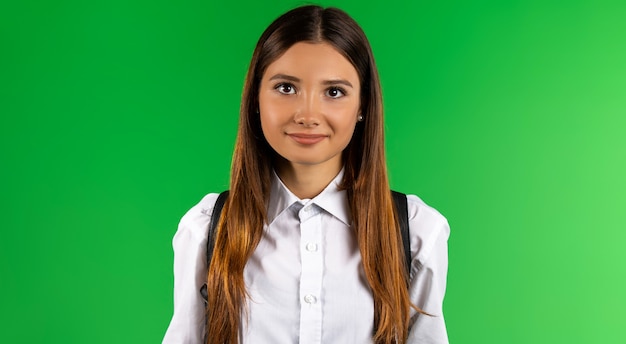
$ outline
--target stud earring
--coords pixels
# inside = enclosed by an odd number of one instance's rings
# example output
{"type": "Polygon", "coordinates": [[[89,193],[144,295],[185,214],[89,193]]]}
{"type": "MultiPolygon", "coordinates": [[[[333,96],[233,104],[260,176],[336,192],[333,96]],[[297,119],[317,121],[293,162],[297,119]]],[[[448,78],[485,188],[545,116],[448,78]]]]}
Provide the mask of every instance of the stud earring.
{"type": "Polygon", "coordinates": [[[361,122],[363,121],[363,117],[360,113],[357,118],[358,121],[361,122]]]}

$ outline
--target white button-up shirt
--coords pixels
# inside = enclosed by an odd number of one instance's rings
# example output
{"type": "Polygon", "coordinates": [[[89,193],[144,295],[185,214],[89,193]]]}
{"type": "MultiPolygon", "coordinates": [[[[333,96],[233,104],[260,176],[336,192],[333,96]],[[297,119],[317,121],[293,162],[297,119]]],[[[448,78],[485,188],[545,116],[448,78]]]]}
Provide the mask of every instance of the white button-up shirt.
{"type": "MultiPolygon", "coordinates": [[[[350,213],[345,191],[337,189],[344,173],[340,173],[319,195],[312,199],[300,199],[288,190],[274,173],[268,211],[268,221],[262,239],[245,267],[244,278],[249,295],[247,299],[248,317],[243,319],[239,342],[257,344],[372,343],[373,325],[373,304],[372,293],[365,277],[355,234],[350,227],[350,213]]],[[[409,293],[413,303],[433,316],[421,315],[412,310],[408,343],[448,343],[442,308],[446,285],[448,224],[445,218],[414,195],[408,195],[408,204],[411,254],[412,258],[409,293]]],[[[174,313],[162,343],[171,344],[194,344],[203,342],[205,321],[205,303],[199,291],[206,281],[207,271],[206,256],[207,232],[213,206],[218,194],[209,194],[183,216],[173,240],[174,253],[174,313]]]]}

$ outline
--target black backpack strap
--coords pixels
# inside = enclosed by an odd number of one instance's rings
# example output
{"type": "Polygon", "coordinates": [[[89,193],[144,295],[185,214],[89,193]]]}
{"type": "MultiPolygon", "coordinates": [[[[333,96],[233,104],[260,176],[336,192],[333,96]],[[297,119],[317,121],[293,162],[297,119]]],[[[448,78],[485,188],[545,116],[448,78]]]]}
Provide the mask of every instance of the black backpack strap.
{"type": "MultiPolygon", "coordinates": [[[[215,244],[215,238],[217,225],[218,225],[222,210],[225,204],[227,198],[229,194],[229,190],[227,190],[220,193],[214,205],[211,215],[211,217],[208,229],[206,257],[207,263],[207,269],[209,268],[215,244]]],[[[199,291],[206,302],[208,299],[207,286],[206,282],[199,291]]]]}
{"type": "Polygon", "coordinates": [[[411,266],[410,236],[409,232],[408,215],[408,207],[406,195],[402,193],[398,192],[392,190],[392,196],[396,209],[398,216],[398,220],[403,244],[405,260],[407,272],[407,276],[410,276],[411,266]]]}
{"type": "Polygon", "coordinates": [[[210,265],[211,260],[215,244],[215,238],[217,226],[218,225],[222,210],[225,204],[227,198],[229,194],[229,190],[227,190],[220,193],[213,208],[212,212],[211,219],[208,231],[207,248],[207,253],[206,257],[207,261],[207,270],[210,265]]]}

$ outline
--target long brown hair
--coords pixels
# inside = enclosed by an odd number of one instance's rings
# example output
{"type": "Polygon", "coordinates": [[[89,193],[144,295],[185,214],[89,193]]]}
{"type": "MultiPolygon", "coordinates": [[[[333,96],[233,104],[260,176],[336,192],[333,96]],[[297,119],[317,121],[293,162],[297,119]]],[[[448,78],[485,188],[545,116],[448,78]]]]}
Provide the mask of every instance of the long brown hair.
{"type": "Polygon", "coordinates": [[[373,294],[374,306],[374,325],[373,342],[378,343],[406,343],[411,304],[408,293],[406,269],[397,218],[390,193],[385,159],[382,97],[379,79],[370,45],[362,29],[349,15],[339,9],[314,6],[303,6],[292,10],[277,18],[262,34],[255,48],[245,82],[240,111],[240,120],[232,164],[230,194],[218,224],[214,251],[208,273],[207,344],[237,343],[241,320],[241,312],[245,314],[247,294],[243,275],[244,267],[261,239],[263,228],[267,221],[266,211],[269,200],[273,152],[262,133],[258,111],[258,97],[260,81],[267,67],[295,43],[304,41],[313,43],[324,42],[330,44],[353,64],[358,74],[361,84],[361,110],[364,120],[357,125],[352,140],[342,154],[345,170],[342,187],[346,190],[352,216],[353,229],[357,237],[365,273],[373,294]]]}

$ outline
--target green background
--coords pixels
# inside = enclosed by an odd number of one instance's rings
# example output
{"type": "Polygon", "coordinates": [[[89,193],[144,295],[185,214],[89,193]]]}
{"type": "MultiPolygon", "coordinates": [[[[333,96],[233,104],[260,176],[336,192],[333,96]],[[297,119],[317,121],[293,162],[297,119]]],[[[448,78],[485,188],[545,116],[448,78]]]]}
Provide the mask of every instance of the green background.
{"type": "MultiPolygon", "coordinates": [[[[388,162],[393,188],[418,195],[441,211],[451,222],[450,263],[445,311],[451,343],[625,343],[626,263],[626,3],[622,1],[423,1],[323,1],[347,10],[365,29],[375,52],[385,95],[388,162]]],[[[1,342],[12,343],[160,343],[172,313],[172,238],[180,217],[206,193],[226,189],[243,79],[255,42],[262,31],[277,15],[303,2],[237,1],[4,1],[0,6],[0,177],[1,213],[0,266],[1,342]]]]}

